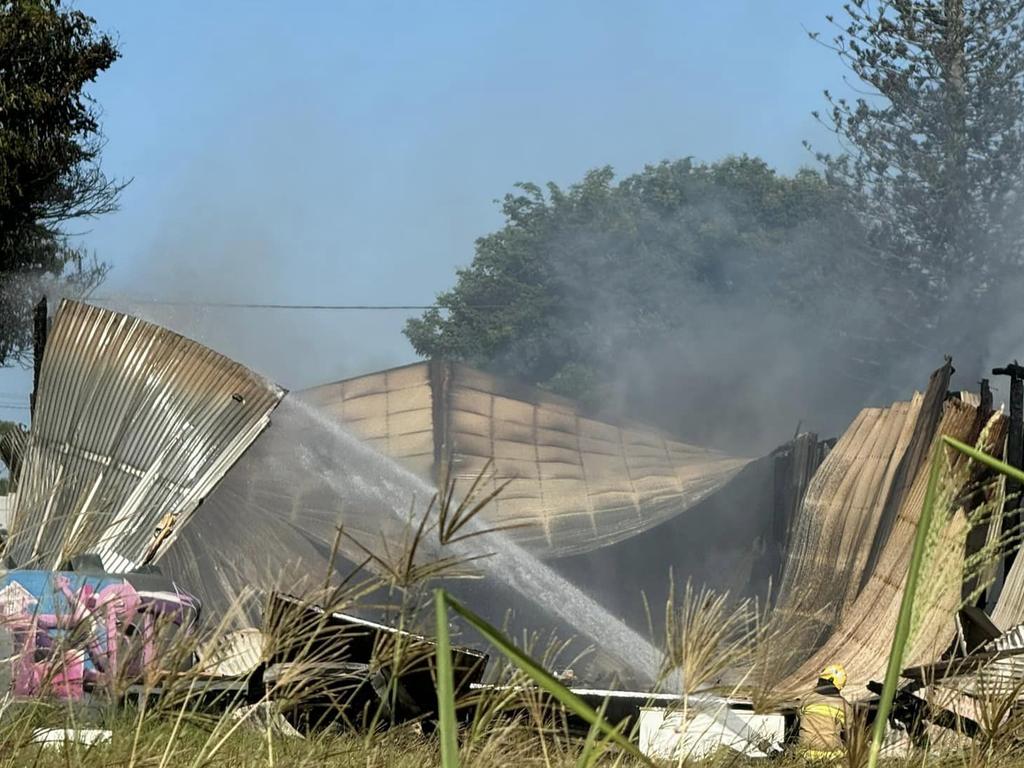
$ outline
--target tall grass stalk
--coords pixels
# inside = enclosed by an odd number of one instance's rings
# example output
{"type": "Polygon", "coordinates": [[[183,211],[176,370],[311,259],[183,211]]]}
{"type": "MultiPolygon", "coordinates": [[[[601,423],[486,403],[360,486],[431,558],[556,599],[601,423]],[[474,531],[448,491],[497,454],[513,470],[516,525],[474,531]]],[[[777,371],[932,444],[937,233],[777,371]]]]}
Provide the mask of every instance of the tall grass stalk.
{"type": "Polygon", "coordinates": [[[935,506],[939,478],[941,471],[942,450],[938,447],[932,457],[931,464],[922,511],[915,536],[910,563],[885,677],[882,693],[875,718],[868,760],[868,768],[876,768],[903,661],[904,655],[910,634],[915,596],[935,506]]]}
{"type": "MultiPolygon", "coordinates": [[[[622,733],[622,725],[614,726],[589,706],[586,702],[563,685],[542,666],[521,650],[500,631],[454,599],[441,588],[435,591],[437,631],[438,675],[438,688],[442,750],[456,740],[454,711],[455,707],[451,668],[450,645],[447,626],[447,608],[459,615],[495,647],[511,662],[528,676],[533,683],[556,699],[566,710],[579,717],[598,730],[610,741],[646,765],[654,767],[654,763],[641,753],[635,744],[622,733]],[[442,680],[447,673],[447,681],[442,680]]],[[[457,755],[446,762],[442,751],[442,768],[457,768],[457,755]]]]}
{"type": "Polygon", "coordinates": [[[1002,474],[1024,484],[1024,471],[1014,467],[978,449],[949,436],[943,436],[943,442],[972,459],[977,461],[1002,474]]]}
{"type": "Polygon", "coordinates": [[[455,699],[451,652],[445,594],[442,589],[437,589],[434,596],[436,628],[435,633],[437,661],[436,667],[437,681],[436,680],[441,747],[441,760],[442,768],[457,768],[459,762],[458,753],[457,730],[455,714],[455,699]]]}

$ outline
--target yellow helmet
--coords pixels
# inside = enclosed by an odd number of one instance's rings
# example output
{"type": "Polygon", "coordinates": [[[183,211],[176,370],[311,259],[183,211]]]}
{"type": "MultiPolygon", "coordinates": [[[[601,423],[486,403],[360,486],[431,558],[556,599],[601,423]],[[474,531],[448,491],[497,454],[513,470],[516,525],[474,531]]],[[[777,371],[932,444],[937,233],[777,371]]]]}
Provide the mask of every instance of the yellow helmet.
{"type": "Polygon", "coordinates": [[[819,678],[828,681],[834,685],[837,690],[841,690],[845,687],[847,680],[847,674],[843,666],[839,664],[831,664],[824,669],[819,676],[819,678]]]}

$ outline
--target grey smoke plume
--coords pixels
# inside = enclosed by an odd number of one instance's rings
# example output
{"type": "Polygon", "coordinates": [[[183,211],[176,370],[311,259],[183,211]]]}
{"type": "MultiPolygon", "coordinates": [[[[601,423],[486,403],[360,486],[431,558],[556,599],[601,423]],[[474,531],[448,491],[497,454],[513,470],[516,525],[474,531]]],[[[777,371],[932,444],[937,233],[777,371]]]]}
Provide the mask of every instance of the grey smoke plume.
{"type": "Polygon", "coordinates": [[[401,314],[315,311],[301,310],[247,309],[205,306],[201,303],[316,303],[345,294],[345,285],[331,290],[332,280],[323,274],[296,278],[307,266],[290,251],[289,245],[252,222],[237,220],[235,227],[205,225],[195,220],[179,230],[171,229],[127,272],[96,291],[104,305],[155,322],[197,340],[245,364],[293,390],[405,362],[394,350],[403,319],[401,314]],[[309,285],[309,291],[295,292],[296,281],[309,285]],[[145,300],[180,301],[182,305],[150,303],[145,300]]]}
{"type": "Polygon", "coordinates": [[[564,294],[560,322],[578,330],[579,346],[594,363],[595,405],[608,417],[631,416],[653,423],[690,441],[756,456],[789,439],[800,425],[824,436],[840,435],[859,409],[908,398],[948,354],[954,358],[956,388],[976,390],[980,379],[1024,349],[1024,309],[1014,311],[1022,279],[1008,274],[998,286],[978,286],[969,272],[952,285],[945,301],[926,316],[907,309],[922,275],[874,252],[863,229],[840,213],[800,223],[776,241],[738,239],[730,247],[712,253],[713,265],[700,264],[705,253],[693,233],[743,229],[735,214],[742,204],[727,192],[666,213],[653,207],[632,212],[639,240],[653,243],[638,253],[622,250],[616,229],[568,229],[551,244],[547,266],[554,271],[564,294]],[[713,277],[693,278],[694,261],[713,277]],[[652,274],[646,282],[635,277],[647,267],[652,274]],[[649,261],[640,268],[629,258],[649,261]],[[645,232],[645,221],[658,222],[645,232]]]}
{"type": "MultiPolygon", "coordinates": [[[[690,441],[748,455],[759,455],[788,439],[799,426],[830,436],[840,433],[860,408],[907,397],[949,353],[955,358],[957,387],[970,388],[993,366],[1017,354],[1024,327],[1024,310],[995,322],[984,313],[953,312],[941,333],[894,313],[902,287],[846,222],[814,221],[792,228],[783,242],[738,242],[716,254],[717,264],[702,264],[704,244],[693,233],[736,229],[736,202],[722,193],[667,213],[654,207],[633,212],[653,241],[650,276],[644,281],[621,250],[618,233],[585,225],[563,232],[552,245],[548,263],[563,287],[561,321],[581,330],[573,339],[593,360],[597,409],[606,417],[638,417],[690,441]],[[713,273],[709,279],[693,280],[694,264],[713,273]],[[679,254],[674,265],[658,262],[679,254]]],[[[320,301],[362,297],[302,255],[277,221],[257,215],[274,201],[218,202],[200,195],[167,211],[157,235],[131,267],[120,267],[100,292],[114,300],[106,305],[136,314],[195,338],[295,389],[409,362],[414,356],[399,339],[404,313],[330,313],[161,306],[132,302],[124,296],[222,302],[320,301]]],[[[1006,284],[1000,305],[1014,307],[1012,284],[1006,284]]],[[[543,338],[526,340],[527,355],[549,342],[543,338]]]]}
{"type": "Polygon", "coordinates": [[[414,339],[433,339],[498,372],[518,376],[571,396],[580,393],[602,417],[637,417],[690,441],[748,455],[758,455],[787,440],[800,425],[827,434],[839,433],[862,406],[908,396],[948,354],[959,354],[961,348],[900,310],[901,293],[907,289],[889,263],[870,249],[863,229],[836,204],[802,199],[826,194],[812,176],[779,182],[760,161],[740,157],[709,168],[684,161],[663,164],[611,186],[609,170],[593,172],[582,185],[541,198],[539,189],[526,187],[527,209],[512,208],[506,229],[479,242],[477,260],[460,278],[459,300],[531,305],[532,275],[541,274],[547,303],[542,321],[509,313],[521,331],[494,356],[479,353],[472,344],[478,309],[463,312],[456,302],[447,317],[429,319],[408,329],[414,339]],[[793,184],[782,204],[754,187],[761,182],[771,189],[793,184]]]}

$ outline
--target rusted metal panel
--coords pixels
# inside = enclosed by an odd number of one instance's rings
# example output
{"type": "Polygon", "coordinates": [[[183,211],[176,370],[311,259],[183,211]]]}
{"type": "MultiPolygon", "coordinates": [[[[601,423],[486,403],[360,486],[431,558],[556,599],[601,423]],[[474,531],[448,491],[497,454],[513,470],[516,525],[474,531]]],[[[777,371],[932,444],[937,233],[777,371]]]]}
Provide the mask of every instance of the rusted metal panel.
{"type": "Polygon", "coordinates": [[[27,448],[7,552],[22,567],[57,568],[71,556],[85,552],[100,553],[109,571],[127,570],[157,558],[170,544],[201,501],[268,424],[270,415],[285,393],[282,388],[212,350],[161,327],[121,313],[65,300],[56,315],[42,365],[35,416],[27,448]]]}
{"type": "Polygon", "coordinates": [[[825,630],[836,624],[843,610],[855,597],[866,571],[867,559],[897,471],[920,420],[923,395],[917,393],[910,402],[896,402],[885,408],[867,408],[861,411],[814,474],[791,525],[780,594],[784,603],[801,615],[815,616],[825,630]]]}

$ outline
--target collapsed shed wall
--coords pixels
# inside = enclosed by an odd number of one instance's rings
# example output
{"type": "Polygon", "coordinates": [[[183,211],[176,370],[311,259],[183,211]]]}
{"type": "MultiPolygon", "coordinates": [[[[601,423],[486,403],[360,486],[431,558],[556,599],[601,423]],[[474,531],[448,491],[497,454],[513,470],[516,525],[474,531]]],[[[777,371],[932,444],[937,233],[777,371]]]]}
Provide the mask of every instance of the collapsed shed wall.
{"type": "Polygon", "coordinates": [[[861,411],[814,475],[795,521],[782,580],[781,601],[786,610],[805,618],[805,631],[820,639],[837,626],[876,569],[876,562],[909,487],[926,463],[928,451],[920,446],[930,446],[941,418],[951,370],[948,363],[933,374],[925,394],[916,393],[910,402],[897,402],[886,408],[867,408],[861,411]]]}
{"type": "MultiPolygon", "coordinates": [[[[914,540],[924,500],[930,466],[926,460],[918,468],[902,500],[890,534],[882,546],[877,565],[869,574],[864,587],[843,612],[841,620],[824,645],[809,657],[789,680],[788,686],[798,691],[812,684],[818,673],[828,664],[839,662],[845,666],[854,687],[883,678],[901,603],[914,540]]],[[[933,660],[949,647],[955,632],[955,615],[961,604],[961,591],[968,523],[963,508],[942,506],[936,509],[935,532],[929,555],[930,569],[923,577],[916,604],[911,645],[905,659],[905,666],[933,660]]],[[[947,400],[944,405],[942,418],[932,442],[932,449],[937,448],[942,434],[972,444],[981,432],[977,409],[959,400],[947,400]]],[[[978,465],[969,465],[962,456],[949,454],[953,467],[945,476],[952,485],[944,491],[947,499],[960,499],[964,491],[979,480],[978,465]]],[[[1000,413],[991,417],[984,449],[999,455],[1005,432],[1005,419],[1000,413]]]]}
{"type": "Polygon", "coordinates": [[[301,392],[301,397],[341,420],[356,435],[435,486],[449,479],[465,490],[487,469],[482,493],[504,488],[483,513],[489,524],[519,527],[511,534],[521,546],[546,558],[587,552],[629,537],[674,516],[715,492],[749,461],[676,441],[651,427],[629,422],[607,422],[585,412],[576,402],[458,364],[433,361],[325,385],[301,392]]]}

